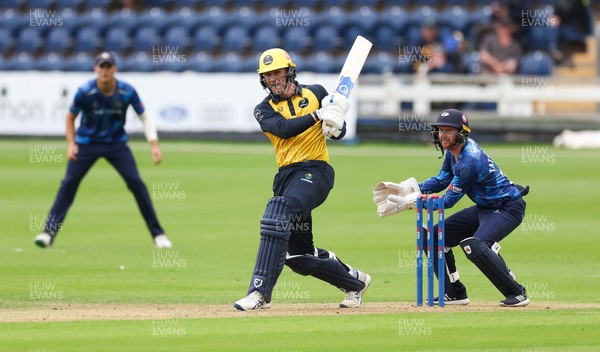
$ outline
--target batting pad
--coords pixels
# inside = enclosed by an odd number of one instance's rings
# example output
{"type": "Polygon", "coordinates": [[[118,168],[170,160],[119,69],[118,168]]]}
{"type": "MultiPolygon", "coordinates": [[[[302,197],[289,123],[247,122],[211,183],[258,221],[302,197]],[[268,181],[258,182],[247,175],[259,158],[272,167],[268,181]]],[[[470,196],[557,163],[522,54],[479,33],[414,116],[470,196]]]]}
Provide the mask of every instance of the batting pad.
{"type": "Polygon", "coordinates": [[[508,269],[503,259],[483,242],[474,237],[469,237],[459,243],[468,259],[472,261],[478,268],[496,287],[505,297],[512,295],[518,295],[522,294],[522,286],[517,283],[508,269]]]}
{"type": "Polygon", "coordinates": [[[273,197],[269,201],[261,221],[260,233],[261,237],[253,274],[248,291],[248,294],[255,291],[262,293],[266,301],[270,303],[272,291],[281,272],[284,266],[290,232],[290,217],[291,213],[289,204],[283,197],[273,197]]]}

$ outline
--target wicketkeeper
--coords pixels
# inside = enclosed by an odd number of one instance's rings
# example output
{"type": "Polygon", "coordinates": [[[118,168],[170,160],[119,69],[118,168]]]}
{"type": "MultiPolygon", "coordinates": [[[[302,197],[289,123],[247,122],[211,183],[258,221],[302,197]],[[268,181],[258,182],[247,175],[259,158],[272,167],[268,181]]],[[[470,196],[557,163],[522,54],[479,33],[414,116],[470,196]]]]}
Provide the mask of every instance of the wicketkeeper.
{"type": "Polygon", "coordinates": [[[53,243],[72,203],[81,181],[94,164],[100,158],[105,158],[117,171],[124,180],[135,199],[157,248],[171,248],[172,244],[165,234],[158,220],[146,187],[139,174],[134,157],[127,144],[128,137],[124,129],[127,109],[131,105],[142,120],[145,135],[151,146],[152,156],[155,164],[159,164],[162,159],[155,126],[151,118],[145,113],[145,109],[135,89],[129,84],[113,77],[117,70],[116,57],[111,53],[105,52],[97,56],[94,68],[97,77],[87,82],[78,89],[66,118],[66,138],[68,146],[68,161],[66,175],[62,181],[56,198],[47,218],[43,232],[36,236],[35,243],[42,248],[50,247],[53,243]],[[81,112],[81,122],[75,133],[75,119],[81,112]]]}
{"type": "Polygon", "coordinates": [[[258,72],[261,85],[270,94],[254,109],[254,116],[274,146],[279,169],[273,184],[273,196],[267,203],[266,209],[260,223],[260,241],[254,269],[247,295],[233,304],[238,310],[270,309],[272,292],[285,263],[291,270],[301,275],[310,275],[331,284],[344,292],[347,297],[339,304],[343,309],[361,306],[362,296],[372,280],[370,276],[347,265],[332,252],[314,246],[311,212],[325,201],[334,184],[334,171],[330,164],[325,138],[342,139],[346,132],[344,117],[349,107],[349,101],[339,94],[329,95],[321,85],[300,85],[296,80],[296,66],[284,50],[276,48],[267,50],[260,56],[258,72]]]}
{"type": "MultiPolygon", "coordinates": [[[[445,221],[446,268],[445,287],[445,304],[465,305],[470,303],[465,286],[460,282],[452,248],[458,245],[462,248],[465,254],[506,298],[499,303],[503,306],[523,306],[529,303],[525,287],[519,284],[499,253],[499,242],[512,232],[523,221],[526,205],[522,197],[528,193],[528,189],[512,183],[489,156],[468,136],[471,131],[467,117],[459,110],[449,109],[441,112],[433,126],[433,142],[445,157],[439,174],[418,184],[414,177],[399,184],[384,182],[378,184],[373,193],[379,217],[386,217],[405,210],[416,208],[416,199],[422,194],[438,193],[447,188],[443,196],[445,208],[451,208],[466,194],[475,204],[448,217],[445,221]]],[[[437,247],[437,235],[434,236],[434,248],[437,247]]],[[[434,228],[434,234],[437,234],[437,224],[434,228]]],[[[423,247],[426,248],[425,233],[423,247]]],[[[433,260],[433,264],[437,266],[437,261],[433,260]]],[[[437,202],[433,206],[437,210],[437,202]]]]}

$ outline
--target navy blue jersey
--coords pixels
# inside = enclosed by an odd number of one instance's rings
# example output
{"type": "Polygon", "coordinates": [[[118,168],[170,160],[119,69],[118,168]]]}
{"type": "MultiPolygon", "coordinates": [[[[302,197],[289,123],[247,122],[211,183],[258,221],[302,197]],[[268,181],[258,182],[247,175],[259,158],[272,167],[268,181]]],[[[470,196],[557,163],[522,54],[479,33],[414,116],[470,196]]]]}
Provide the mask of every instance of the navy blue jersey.
{"type": "Polygon", "coordinates": [[[495,162],[484,152],[474,140],[468,138],[457,161],[451,153],[446,153],[442,167],[438,175],[430,178],[420,184],[420,188],[423,193],[436,193],[448,188],[444,196],[445,208],[451,208],[466,194],[471,200],[479,206],[499,209],[504,201],[517,199],[521,197],[519,190],[502,172],[495,162]]]}
{"type": "Polygon", "coordinates": [[[144,107],[135,89],[130,85],[124,82],[117,80],[117,84],[115,92],[112,96],[106,96],[101,93],[96,83],[96,79],[93,79],[81,86],[76,93],[72,104],[69,111],[76,116],[81,112],[82,116],[80,125],[76,131],[75,140],[76,144],[105,143],[125,143],[127,140],[127,135],[124,129],[126,118],[126,112],[129,106],[132,105],[136,113],[140,114],[144,112],[144,107]]]}

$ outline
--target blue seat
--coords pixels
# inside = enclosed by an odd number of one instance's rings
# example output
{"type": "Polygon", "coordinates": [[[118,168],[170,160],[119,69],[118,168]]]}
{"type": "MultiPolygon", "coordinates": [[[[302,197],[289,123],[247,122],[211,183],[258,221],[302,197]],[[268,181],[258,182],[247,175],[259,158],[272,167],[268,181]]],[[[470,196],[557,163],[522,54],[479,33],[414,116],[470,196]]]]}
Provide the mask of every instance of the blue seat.
{"type": "Polygon", "coordinates": [[[464,73],[471,74],[479,74],[481,70],[481,62],[480,53],[477,51],[472,51],[467,53],[466,53],[461,57],[462,61],[462,65],[465,71],[464,73]]]}
{"type": "Polygon", "coordinates": [[[478,29],[489,26],[491,25],[492,11],[491,6],[482,6],[476,8],[470,15],[470,20],[465,35],[466,38],[473,39],[477,33],[478,29]]]}
{"type": "Polygon", "coordinates": [[[62,20],[62,26],[59,28],[67,31],[72,38],[81,24],[79,15],[76,9],[72,8],[63,8],[57,10],[57,14],[56,16],[62,20]]]}
{"type": "Polygon", "coordinates": [[[222,49],[230,51],[241,51],[247,48],[249,44],[250,39],[247,32],[245,28],[240,26],[234,26],[228,28],[224,33],[222,43],[222,49]]]}
{"type": "Polygon", "coordinates": [[[16,47],[17,51],[29,52],[33,52],[37,51],[40,47],[42,43],[42,39],[40,34],[40,30],[34,27],[35,28],[25,28],[20,31],[17,38],[16,47]]]}
{"type": "Polygon", "coordinates": [[[412,25],[407,28],[407,29],[405,33],[404,42],[406,46],[414,47],[417,46],[421,45],[422,37],[421,30],[421,26],[417,25],[412,25]]]}
{"type": "Polygon", "coordinates": [[[123,59],[122,71],[129,72],[151,72],[155,70],[155,66],[153,62],[152,58],[148,53],[144,52],[137,52],[123,59]]]}
{"type": "MultiPolygon", "coordinates": [[[[65,65],[63,69],[67,71],[82,72],[90,72],[93,68],[95,64],[95,60],[90,54],[82,52],[74,55],[66,60],[65,65]]],[[[119,65],[119,62],[116,63],[119,65]]]]}
{"type": "Polygon", "coordinates": [[[28,7],[34,9],[48,9],[54,4],[54,0],[30,0],[26,3],[28,7]]]}
{"type": "Polygon", "coordinates": [[[401,39],[395,30],[391,26],[387,25],[381,25],[375,30],[374,37],[374,46],[379,50],[391,51],[396,50],[402,45],[401,39]]]}
{"type": "Polygon", "coordinates": [[[145,0],[144,2],[144,6],[149,7],[165,7],[169,5],[171,1],[169,0],[145,0]]]}
{"type": "Polygon", "coordinates": [[[526,36],[527,49],[533,51],[537,50],[542,51],[549,51],[552,47],[553,42],[552,39],[558,37],[556,32],[551,35],[550,31],[556,31],[557,29],[553,28],[549,28],[538,26],[532,26],[528,28],[526,36]]]}
{"type": "Polygon", "coordinates": [[[113,12],[109,15],[107,19],[107,24],[108,22],[106,33],[113,29],[117,27],[122,28],[127,32],[127,36],[131,36],[138,22],[138,16],[135,11],[128,9],[121,9],[123,10],[113,12]]]}
{"type": "Polygon", "coordinates": [[[319,73],[335,73],[337,67],[336,63],[337,59],[328,52],[321,51],[314,54],[315,55],[311,55],[310,60],[306,60],[304,64],[305,66],[304,71],[319,73]]]}
{"type": "Polygon", "coordinates": [[[415,26],[421,26],[432,21],[438,21],[439,17],[437,10],[435,8],[428,6],[421,6],[411,11],[410,16],[411,20],[410,23],[415,26]]]}
{"type": "Polygon", "coordinates": [[[175,26],[177,27],[172,27],[167,30],[163,39],[162,45],[172,47],[176,47],[180,50],[185,50],[189,47],[190,40],[187,29],[183,27],[175,26]]]}
{"type": "Polygon", "coordinates": [[[339,47],[340,41],[337,29],[332,26],[321,26],[315,31],[314,38],[313,50],[320,51],[335,51],[339,47]]]}
{"type": "Polygon", "coordinates": [[[282,41],[282,45],[286,50],[302,52],[307,50],[310,46],[311,42],[308,29],[305,27],[292,27],[285,30],[283,36],[282,41]]]}
{"type": "Polygon", "coordinates": [[[339,7],[335,6],[316,14],[317,26],[329,25],[338,28],[338,32],[342,30],[344,25],[346,22],[348,15],[346,11],[339,7]]]}
{"type": "Polygon", "coordinates": [[[95,51],[99,47],[100,43],[100,39],[99,32],[96,28],[90,27],[86,27],[79,29],[75,36],[74,47],[74,51],[95,51]]]}
{"type": "Polygon", "coordinates": [[[13,45],[13,40],[11,34],[9,30],[4,28],[0,28],[0,52],[6,52],[12,49],[13,45]]]}
{"type": "Polygon", "coordinates": [[[185,66],[185,70],[189,70],[197,72],[214,72],[214,61],[212,57],[206,53],[200,52],[190,57],[185,66]]]}
{"type": "Polygon", "coordinates": [[[6,71],[7,69],[6,64],[6,60],[1,54],[0,57],[0,71],[6,71]]]}
{"type": "Polygon", "coordinates": [[[158,7],[154,7],[141,12],[138,17],[137,26],[142,27],[152,27],[156,29],[157,33],[162,34],[166,28],[169,23],[170,18],[166,11],[158,7]]]}
{"type": "Polygon", "coordinates": [[[35,69],[43,71],[63,71],[65,66],[65,62],[59,54],[51,52],[41,57],[36,61],[35,65],[35,69]]]}
{"type": "Polygon", "coordinates": [[[11,56],[6,62],[6,69],[10,71],[29,71],[35,69],[35,61],[32,55],[28,53],[22,53],[24,52],[11,56]]]}
{"type": "Polygon", "coordinates": [[[218,47],[220,40],[218,36],[217,32],[215,28],[211,26],[204,26],[196,29],[193,36],[192,43],[192,48],[196,50],[212,50],[218,47]]]}
{"type": "Polygon", "coordinates": [[[386,52],[379,52],[373,54],[368,57],[362,70],[362,73],[369,74],[373,74],[394,73],[396,69],[398,58],[397,60],[397,55],[392,55],[386,52]]]}
{"type": "Polygon", "coordinates": [[[57,0],[56,3],[58,9],[62,9],[67,8],[77,9],[83,4],[83,0],[57,0]]]}
{"type": "Polygon", "coordinates": [[[87,8],[94,8],[107,9],[110,4],[112,0],[88,0],[83,2],[87,8]]]}
{"type": "Polygon", "coordinates": [[[335,6],[344,6],[347,2],[347,0],[323,0],[323,5],[325,8],[329,8],[335,6]]]}
{"type": "Polygon", "coordinates": [[[131,40],[128,33],[127,29],[122,27],[113,27],[108,30],[106,34],[103,48],[107,51],[116,52],[122,52],[127,51],[130,45],[131,40]]]}
{"type": "Polygon", "coordinates": [[[26,16],[21,16],[18,12],[12,9],[7,9],[0,12],[0,28],[4,28],[4,29],[8,30],[11,35],[16,36],[21,26],[29,26],[29,16],[25,17],[26,16]]]}
{"type": "Polygon", "coordinates": [[[24,4],[26,2],[23,0],[0,0],[0,8],[5,9],[19,10],[24,4]]]}
{"type": "Polygon", "coordinates": [[[252,44],[252,49],[255,51],[263,51],[271,48],[278,47],[280,41],[279,34],[276,28],[271,25],[267,25],[257,29],[253,37],[252,44]]]}
{"type": "Polygon", "coordinates": [[[548,76],[552,74],[553,65],[551,57],[547,54],[541,51],[537,51],[524,55],[520,61],[518,73],[522,75],[535,75],[548,76]]]}
{"type": "Polygon", "coordinates": [[[217,58],[215,62],[215,66],[214,71],[217,72],[243,72],[244,70],[243,60],[240,55],[236,53],[231,52],[217,58]]]}
{"type": "Polygon", "coordinates": [[[174,4],[175,8],[188,7],[194,7],[198,5],[203,2],[200,0],[173,0],[173,6],[174,4]]]}
{"type": "Polygon", "coordinates": [[[471,17],[464,7],[458,6],[453,6],[440,14],[439,19],[440,28],[440,32],[444,32],[446,31],[451,33],[454,31],[459,31],[465,33],[468,29],[471,17]]]}
{"type": "Polygon", "coordinates": [[[56,29],[52,29],[48,34],[46,38],[45,46],[46,52],[63,53],[67,51],[70,47],[72,43],[72,40],[68,31],[62,28],[58,28],[56,29]]]}
{"type": "Polygon", "coordinates": [[[88,10],[81,15],[78,20],[80,25],[86,27],[96,28],[98,32],[103,32],[107,23],[107,19],[108,15],[105,11],[99,8],[95,8],[88,10]]]}
{"type": "Polygon", "coordinates": [[[352,27],[356,26],[363,30],[365,36],[369,36],[373,32],[379,21],[377,13],[369,7],[365,6],[361,6],[361,7],[347,15],[345,23],[343,26],[342,31],[346,31],[348,27],[352,27]]]}
{"type": "Polygon", "coordinates": [[[179,26],[185,28],[189,34],[193,33],[193,29],[200,23],[198,14],[188,7],[184,7],[170,13],[168,20],[168,26],[172,27],[175,26],[179,26]]]}
{"type": "MultiPolygon", "coordinates": [[[[262,53],[259,52],[254,55],[251,55],[245,58],[243,64],[243,70],[244,72],[253,73],[257,73],[258,65],[260,57],[262,53]]],[[[293,56],[291,60],[294,60],[293,56]]],[[[295,61],[293,62],[297,65],[295,61]]]]}
{"type": "Polygon", "coordinates": [[[206,11],[202,12],[197,18],[197,21],[202,27],[209,26],[215,29],[219,35],[225,28],[228,22],[229,17],[227,13],[219,7],[212,7],[206,11]]]}
{"type": "Polygon", "coordinates": [[[251,33],[254,29],[257,24],[257,14],[251,7],[243,6],[238,9],[233,11],[228,17],[227,22],[227,26],[239,26],[245,28],[246,32],[251,33]]]}
{"type": "Polygon", "coordinates": [[[379,19],[378,26],[388,26],[392,28],[398,35],[404,32],[410,22],[409,14],[404,8],[397,6],[393,6],[379,14],[379,19]]]}
{"type": "Polygon", "coordinates": [[[159,44],[159,39],[158,34],[156,28],[152,27],[142,27],[138,28],[133,38],[133,51],[149,51],[159,44]]]}

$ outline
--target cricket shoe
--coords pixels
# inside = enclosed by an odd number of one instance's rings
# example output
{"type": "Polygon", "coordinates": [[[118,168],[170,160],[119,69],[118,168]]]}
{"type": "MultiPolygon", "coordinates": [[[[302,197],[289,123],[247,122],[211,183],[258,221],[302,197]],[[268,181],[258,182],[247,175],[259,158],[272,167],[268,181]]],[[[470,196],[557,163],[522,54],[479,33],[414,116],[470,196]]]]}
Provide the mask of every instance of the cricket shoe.
{"type": "MultiPolygon", "coordinates": [[[[444,296],[444,304],[449,305],[467,305],[471,302],[466,294],[462,295],[459,295],[455,297],[451,297],[446,294],[444,296]]],[[[434,304],[438,306],[438,303],[439,297],[435,297],[434,300],[434,304]]]]}
{"type": "Polygon", "coordinates": [[[170,249],[172,248],[172,244],[170,240],[168,239],[166,235],[162,234],[155,237],[154,236],[154,241],[156,248],[161,249],[170,249]]]}
{"type": "Polygon", "coordinates": [[[35,239],[34,243],[38,246],[42,248],[46,248],[51,246],[53,242],[53,237],[49,234],[45,232],[41,233],[35,237],[35,239]]]}
{"type": "Polygon", "coordinates": [[[499,302],[501,306],[511,307],[515,307],[524,306],[530,303],[530,300],[527,298],[526,291],[525,287],[522,287],[523,291],[522,294],[518,295],[510,295],[504,300],[499,302]]]}
{"type": "Polygon", "coordinates": [[[362,301],[362,297],[364,293],[368,288],[370,284],[371,280],[371,276],[365,273],[361,272],[357,270],[354,270],[354,274],[358,279],[360,281],[364,283],[364,288],[359,291],[350,291],[346,292],[346,297],[339,305],[340,308],[357,308],[361,305],[362,301]]]}
{"type": "Polygon", "coordinates": [[[257,291],[253,291],[247,296],[235,302],[234,307],[239,310],[244,311],[251,310],[264,309],[268,309],[271,307],[271,303],[265,301],[264,297],[261,293],[257,291]]]}

